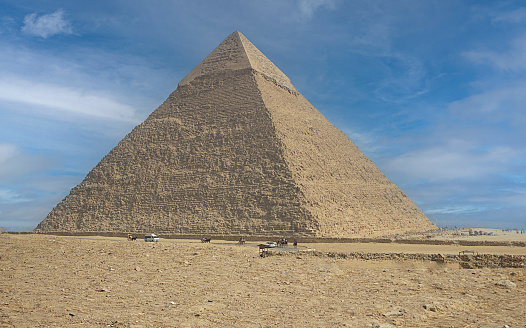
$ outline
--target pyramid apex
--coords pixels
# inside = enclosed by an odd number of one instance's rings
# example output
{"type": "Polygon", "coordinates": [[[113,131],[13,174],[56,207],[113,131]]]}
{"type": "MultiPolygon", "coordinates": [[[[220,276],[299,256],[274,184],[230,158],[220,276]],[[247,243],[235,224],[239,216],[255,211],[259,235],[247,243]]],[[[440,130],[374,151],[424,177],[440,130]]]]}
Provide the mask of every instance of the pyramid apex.
{"type": "Polygon", "coordinates": [[[238,36],[236,37],[247,39],[240,31],[234,31],[234,32],[229,35],[232,36],[238,36]]]}
{"type": "Polygon", "coordinates": [[[289,78],[280,70],[258,49],[239,31],[234,31],[222,42],[199,64],[184,78],[180,81],[179,86],[183,86],[189,83],[198,77],[226,71],[231,71],[251,68],[272,79],[278,84],[291,90],[296,91],[289,78]]]}

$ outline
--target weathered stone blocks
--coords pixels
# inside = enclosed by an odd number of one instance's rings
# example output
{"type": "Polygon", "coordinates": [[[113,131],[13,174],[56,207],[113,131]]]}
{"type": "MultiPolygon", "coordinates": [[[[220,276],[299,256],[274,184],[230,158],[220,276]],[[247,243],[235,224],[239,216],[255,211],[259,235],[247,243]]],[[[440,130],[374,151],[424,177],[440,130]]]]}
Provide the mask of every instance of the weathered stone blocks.
{"type": "Polygon", "coordinates": [[[174,234],[253,235],[272,236],[284,234],[300,236],[335,237],[366,236],[426,230],[435,227],[406,195],[387,179],[344,134],[327,121],[292,85],[289,79],[243,36],[236,31],[230,36],[184,79],[164,103],[122,140],[38,226],[41,231],[113,231],[130,232],[149,231],[174,234]]]}

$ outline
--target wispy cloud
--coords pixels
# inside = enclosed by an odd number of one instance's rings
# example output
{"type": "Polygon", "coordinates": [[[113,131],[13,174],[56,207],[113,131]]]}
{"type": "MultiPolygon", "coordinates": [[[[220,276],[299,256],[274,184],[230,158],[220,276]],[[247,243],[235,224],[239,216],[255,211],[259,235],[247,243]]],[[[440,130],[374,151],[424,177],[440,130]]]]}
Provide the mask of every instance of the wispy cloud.
{"type": "Polygon", "coordinates": [[[469,124],[468,121],[482,123],[486,125],[493,126],[498,129],[498,123],[503,127],[494,135],[500,139],[507,138],[506,143],[519,145],[517,137],[521,135],[526,137],[526,132],[523,127],[526,122],[526,113],[524,110],[524,104],[526,101],[526,95],[524,91],[526,87],[526,82],[522,81],[514,81],[514,86],[506,87],[499,87],[481,92],[451,103],[448,107],[449,113],[469,124]]]}
{"type": "Polygon", "coordinates": [[[65,114],[76,115],[85,117],[109,119],[114,120],[130,122],[138,122],[133,107],[119,102],[107,96],[99,94],[93,91],[71,88],[60,85],[48,84],[40,82],[34,82],[16,78],[4,77],[0,79],[0,100],[4,101],[21,103],[34,106],[38,109],[36,114],[47,116],[52,116],[59,120],[65,114]]]}
{"type": "Polygon", "coordinates": [[[463,214],[483,212],[489,209],[485,206],[481,206],[480,204],[470,204],[468,205],[462,205],[450,207],[437,208],[433,209],[426,210],[427,215],[428,214],[457,214],[455,215],[463,214]]]}
{"type": "Polygon", "coordinates": [[[383,65],[383,74],[384,78],[380,81],[376,83],[378,86],[374,93],[378,98],[384,101],[401,103],[413,98],[423,95],[429,91],[429,85],[432,79],[428,77],[428,72],[425,66],[419,59],[408,54],[390,54],[383,56],[384,61],[389,63],[383,65]]]}
{"type": "Polygon", "coordinates": [[[494,18],[492,20],[493,23],[515,23],[513,24],[520,23],[526,21],[526,8],[518,8],[515,10],[496,14],[494,18]]]}
{"type": "Polygon", "coordinates": [[[14,19],[13,18],[8,16],[3,16],[5,17],[0,17],[0,35],[5,33],[7,32],[11,32],[16,29],[15,28],[16,24],[14,19]]]}
{"type": "Polygon", "coordinates": [[[408,182],[416,182],[422,180],[443,182],[464,179],[472,180],[477,179],[483,180],[492,174],[503,171],[507,164],[520,156],[521,152],[508,147],[497,147],[490,149],[477,149],[477,147],[463,140],[450,140],[450,142],[445,144],[433,147],[429,146],[423,149],[412,151],[397,157],[389,161],[386,165],[389,171],[398,176],[402,175],[404,180],[408,182]]]}
{"type": "Polygon", "coordinates": [[[4,102],[5,108],[12,107],[5,102],[20,105],[24,104],[32,106],[18,106],[17,111],[54,117],[61,121],[70,119],[72,115],[95,118],[99,118],[136,124],[160,104],[176,85],[178,77],[165,68],[152,65],[140,56],[115,54],[111,52],[76,47],[56,52],[26,47],[14,47],[0,40],[0,95],[0,101],[4,102]],[[46,107],[35,113],[36,107],[40,104],[46,107]],[[62,115],[67,113],[69,117],[62,115]]]}
{"type": "MultiPolygon", "coordinates": [[[[501,204],[502,207],[524,207],[524,201],[526,198],[526,183],[522,183],[522,187],[518,187],[514,189],[510,188],[510,186],[504,187],[499,190],[498,194],[494,194],[490,196],[477,196],[470,199],[472,202],[476,202],[480,204],[501,204]]],[[[526,173],[522,178],[526,178],[526,173]]]]}
{"type": "Polygon", "coordinates": [[[302,17],[307,18],[311,18],[315,12],[318,8],[334,9],[337,2],[337,0],[299,0],[298,3],[300,13],[302,17]]]}
{"type": "Polygon", "coordinates": [[[12,190],[8,189],[4,189],[0,188],[0,204],[13,204],[18,203],[25,202],[29,200],[22,195],[12,190]]]}
{"type": "Polygon", "coordinates": [[[51,167],[56,164],[56,160],[47,155],[31,154],[24,151],[14,144],[10,143],[0,143],[0,182],[5,183],[9,181],[16,181],[20,182],[20,177],[30,173],[41,172],[51,167]]]}
{"type": "Polygon", "coordinates": [[[0,165],[2,165],[17,154],[18,152],[17,146],[11,143],[0,143],[0,165]]]}
{"type": "Polygon", "coordinates": [[[35,13],[30,14],[24,17],[24,25],[21,30],[23,32],[27,34],[41,37],[45,39],[51,36],[62,34],[74,34],[70,23],[64,17],[65,13],[61,8],[53,13],[45,15],[39,16],[35,13]]]}
{"type": "Polygon", "coordinates": [[[526,34],[524,34],[512,40],[509,44],[508,49],[498,51],[486,49],[481,49],[464,52],[463,56],[475,64],[482,64],[491,66],[500,70],[509,71],[524,71],[526,68],[526,34]]]}

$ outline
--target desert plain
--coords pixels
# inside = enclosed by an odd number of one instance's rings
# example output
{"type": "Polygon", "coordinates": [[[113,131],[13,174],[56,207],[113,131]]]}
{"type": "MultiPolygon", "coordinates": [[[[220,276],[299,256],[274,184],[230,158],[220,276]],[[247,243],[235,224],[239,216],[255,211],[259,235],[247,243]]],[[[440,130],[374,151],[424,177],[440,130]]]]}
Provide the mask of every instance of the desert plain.
{"type": "MultiPolygon", "coordinates": [[[[0,327],[385,327],[526,327],[526,268],[488,268],[462,269],[459,264],[416,260],[363,260],[325,256],[330,252],[388,252],[454,254],[467,248],[482,254],[503,254],[526,255],[526,247],[508,246],[488,246],[466,247],[455,245],[431,245],[356,243],[300,243],[298,248],[285,251],[271,250],[271,256],[260,257],[256,241],[242,245],[232,241],[213,240],[209,243],[202,243],[198,240],[161,239],[159,243],[147,243],[141,240],[129,241],[125,238],[92,236],[79,237],[38,234],[0,234],[0,327]]],[[[515,238],[523,237],[511,234],[515,238]]]]}

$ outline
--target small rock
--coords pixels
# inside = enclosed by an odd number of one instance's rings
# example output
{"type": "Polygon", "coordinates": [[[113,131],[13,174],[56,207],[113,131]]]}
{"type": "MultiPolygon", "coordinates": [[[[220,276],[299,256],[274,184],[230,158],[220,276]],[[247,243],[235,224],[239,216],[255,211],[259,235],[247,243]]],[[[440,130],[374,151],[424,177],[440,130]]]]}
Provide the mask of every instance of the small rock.
{"type": "Polygon", "coordinates": [[[135,267],[135,271],[136,271],[140,272],[141,270],[141,268],[137,266],[135,267]]]}
{"type": "Polygon", "coordinates": [[[399,311],[394,311],[381,314],[386,317],[397,316],[403,316],[405,311],[401,310],[399,311]]]}
{"type": "Polygon", "coordinates": [[[506,288],[515,288],[516,286],[517,285],[509,280],[501,280],[497,282],[496,285],[506,288]]]}
{"type": "Polygon", "coordinates": [[[374,324],[373,323],[372,328],[396,328],[390,324],[386,323],[381,323],[383,324],[374,324]]]}
{"type": "Polygon", "coordinates": [[[433,312],[437,312],[437,307],[433,304],[426,304],[423,306],[424,308],[425,309],[433,312]]]}
{"type": "Polygon", "coordinates": [[[68,314],[72,317],[76,316],[74,315],[76,314],[70,313],[68,314]]]}

